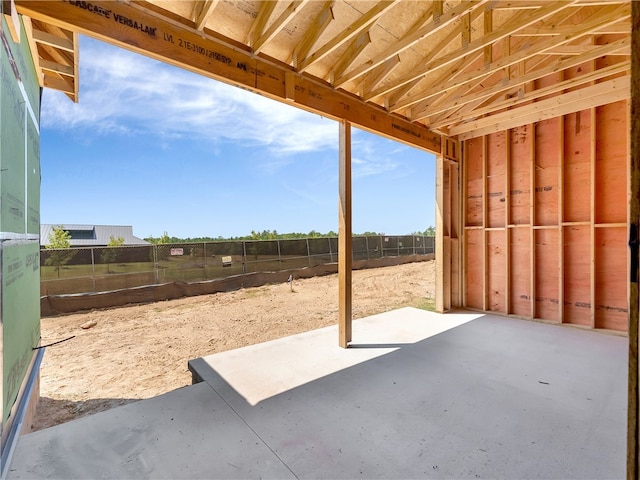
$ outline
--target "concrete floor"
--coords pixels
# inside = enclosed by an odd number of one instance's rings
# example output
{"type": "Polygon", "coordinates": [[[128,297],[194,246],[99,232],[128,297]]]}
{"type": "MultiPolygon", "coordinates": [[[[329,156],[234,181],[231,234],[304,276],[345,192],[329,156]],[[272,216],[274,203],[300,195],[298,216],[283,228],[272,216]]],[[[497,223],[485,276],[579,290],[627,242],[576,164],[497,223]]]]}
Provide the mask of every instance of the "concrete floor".
{"type": "Polygon", "coordinates": [[[627,338],[497,316],[463,313],[443,315],[407,308],[353,322],[354,349],[337,348],[337,328],[331,327],[190,361],[190,367],[202,383],[21,437],[8,478],[526,478],[623,478],[625,474],[627,338]]]}

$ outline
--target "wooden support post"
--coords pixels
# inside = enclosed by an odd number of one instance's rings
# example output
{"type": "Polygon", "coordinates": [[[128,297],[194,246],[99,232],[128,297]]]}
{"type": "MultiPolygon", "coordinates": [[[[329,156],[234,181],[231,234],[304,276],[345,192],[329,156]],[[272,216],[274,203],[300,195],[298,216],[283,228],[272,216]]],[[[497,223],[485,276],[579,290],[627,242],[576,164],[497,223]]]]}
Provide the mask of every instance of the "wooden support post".
{"type": "Polygon", "coordinates": [[[445,210],[444,179],[444,156],[441,154],[436,156],[436,228],[435,249],[436,271],[436,311],[442,313],[445,311],[445,301],[444,297],[445,289],[445,248],[444,215],[446,214],[445,210]]]}
{"type": "Polygon", "coordinates": [[[511,223],[511,170],[511,130],[505,131],[505,182],[504,186],[505,194],[505,210],[504,214],[505,236],[505,314],[509,315],[512,309],[511,304],[512,287],[511,278],[511,231],[510,227],[511,223]]]}
{"type": "Polygon", "coordinates": [[[560,323],[564,323],[564,293],[565,289],[564,246],[564,228],[563,223],[565,220],[564,210],[565,212],[564,204],[565,188],[564,190],[565,176],[565,119],[563,115],[558,118],[558,221],[557,219],[558,227],[558,318],[560,323]]]}
{"type": "Polygon", "coordinates": [[[452,212],[451,204],[452,194],[452,167],[451,162],[445,159],[443,184],[444,192],[444,199],[442,212],[444,229],[443,233],[444,251],[442,264],[444,269],[443,284],[443,306],[445,312],[451,310],[451,297],[452,291],[451,287],[452,279],[452,212]]]}
{"type": "Polygon", "coordinates": [[[488,243],[487,236],[488,234],[486,229],[490,226],[488,220],[488,187],[487,183],[488,165],[487,167],[488,161],[487,157],[488,153],[488,140],[486,134],[482,139],[482,228],[482,275],[483,311],[488,311],[489,307],[488,296],[488,243]]]}
{"type": "Polygon", "coordinates": [[[530,213],[529,213],[530,227],[530,314],[531,319],[536,319],[536,248],[535,237],[536,213],[535,209],[536,167],[536,147],[535,143],[536,129],[536,124],[531,124],[529,137],[530,147],[530,213]]]}
{"type": "Polygon", "coordinates": [[[460,273],[461,283],[460,287],[461,295],[461,307],[467,308],[467,292],[466,281],[468,273],[467,270],[467,213],[468,203],[467,199],[468,165],[468,159],[469,157],[465,142],[459,142],[462,149],[460,158],[462,163],[460,182],[461,190],[459,205],[460,205],[459,211],[460,239],[460,273]]]}
{"type": "Polygon", "coordinates": [[[351,126],[348,121],[342,120],[339,125],[339,228],[338,251],[339,297],[339,345],[346,349],[352,338],[352,196],[351,173],[351,126]]]}
{"type": "Polygon", "coordinates": [[[639,318],[639,299],[638,284],[639,266],[637,250],[638,232],[638,226],[640,222],[640,2],[632,2],[632,41],[631,112],[630,119],[631,123],[630,190],[631,194],[629,206],[630,239],[636,242],[631,254],[629,310],[628,403],[627,479],[636,479],[640,478],[640,431],[638,419],[640,412],[639,385],[639,338],[638,334],[639,318]]]}
{"type": "Polygon", "coordinates": [[[595,315],[596,307],[596,236],[595,232],[596,214],[596,120],[596,110],[593,106],[590,110],[590,260],[589,264],[590,268],[590,327],[595,329],[596,325],[595,315]]]}

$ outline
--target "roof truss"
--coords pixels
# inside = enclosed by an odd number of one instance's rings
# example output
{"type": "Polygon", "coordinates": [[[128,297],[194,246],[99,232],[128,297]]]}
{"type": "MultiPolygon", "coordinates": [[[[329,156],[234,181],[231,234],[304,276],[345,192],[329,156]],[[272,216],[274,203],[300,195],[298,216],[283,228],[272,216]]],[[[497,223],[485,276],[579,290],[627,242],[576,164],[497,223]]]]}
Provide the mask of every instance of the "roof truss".
{"type": "Polygon", "coordinates": [[[348,119],[357,125],[423,148],[440,150],[439,134],[465,137],[492,128],[488,126],[546,119],[547,100],[583,90],[584,103],[568,100],[565,107],[548,110],[558,112],[630,95],[622,78],[629,76],[630,38],[630,2],[626,0],[450,0],[396,1],[344,0],[313,1],[305,0],[266,1],[226,0],[132,0],[128,2],[92,1],[94,5],[109,11],[111,18],[88,11],[81,2],[14,0],[19,13],[32,17],[31,40],[36,46],[43,85],[63,91],[77,101],[77,35],[79,31],[206,75],[339,119],[348,119]],[[156,39],[112,20],[114,13],[133,20],[142,19],[162,31],[231,60],[232,64],[199,57],[191,51],[167,44],[159,32],[156,39]],[[613,86],[609,95],[601,91],[601,84],[613,86]],[[550,86],[548,78],[560,74],[560,79],[550,86]],[[515,120],[506,123],[505,115],[515,120]]]}

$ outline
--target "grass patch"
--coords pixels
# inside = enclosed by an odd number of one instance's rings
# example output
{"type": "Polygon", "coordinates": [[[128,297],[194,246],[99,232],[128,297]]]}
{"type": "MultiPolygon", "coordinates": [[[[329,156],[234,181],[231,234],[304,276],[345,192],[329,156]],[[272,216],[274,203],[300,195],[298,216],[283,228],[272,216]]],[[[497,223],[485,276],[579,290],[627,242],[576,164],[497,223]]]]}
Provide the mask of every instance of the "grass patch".
{"type": "Polygon", "coordinates": [[[416,300],[415,308],[417,308],[428,311],[434,311],[436,310],[435,305],[435,298],[422,298],[417,301],[416,300]]]}

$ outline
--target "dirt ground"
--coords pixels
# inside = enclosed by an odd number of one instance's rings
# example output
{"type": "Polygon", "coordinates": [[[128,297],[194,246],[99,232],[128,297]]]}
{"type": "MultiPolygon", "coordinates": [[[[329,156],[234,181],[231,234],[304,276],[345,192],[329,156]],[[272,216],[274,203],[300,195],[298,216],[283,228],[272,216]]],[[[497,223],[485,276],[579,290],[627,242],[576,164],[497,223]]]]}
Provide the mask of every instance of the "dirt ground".
{"type": "MultiPolygon", "coordinates": [[[[37,430],[138,400],[155,396],[191,384],[191,376],[186,363],[190,359],[331,325],[337,323],[338,283],[336,275],[294,281],[292,293],[290,284],[276,284],[224,293],[47,318],[42,318],[42,345],[48,344],[75,335],[71,340],[47,348],[41,369],[41,397],[33,427],[37,430]],[[86,330],[80,327],[88,321],[95,321],[96,325],[86,330]]],[[[435,294],[434,277],[434,260],[353,272],[353,318],[359,318],[406,306],[432,309],[435,294]]]]}

